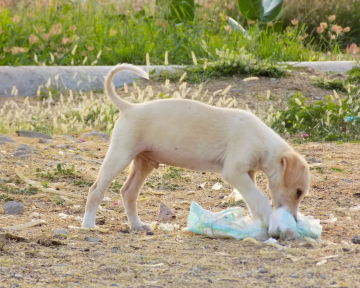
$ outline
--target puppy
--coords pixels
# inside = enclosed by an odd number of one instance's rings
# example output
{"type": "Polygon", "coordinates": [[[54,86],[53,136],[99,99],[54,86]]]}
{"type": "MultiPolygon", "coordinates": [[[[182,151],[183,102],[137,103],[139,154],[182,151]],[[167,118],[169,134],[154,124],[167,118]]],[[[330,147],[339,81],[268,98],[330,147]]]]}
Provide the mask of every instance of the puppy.
{"type": "Polygon", "coordinates": [[[195,101],[180,99],[159,100],[135,105],[122,100],[115,92],[112,82],[116,73],[125,70],[131,71],[148,80],[148,74],[138,67],[123,63],[113,68],[105,80],[105,92],[122,113],[115,124],[110,145],[96,181],[89,190],[82,227],[94,227],[97,210],[107,188],[118,174],[131,164],[130,174],[121,190],[123,202],[131,230],[151,230],[150,226],[140,220],[137,210],[137,200],[140,189],[148,175],[161,163],[197,171],[221,173],[223,179],[241,193],[253,217],[259,217],[268,228],[272,208],[266,197],[255,185],[255,172],[262,171],[268,176],[270,192],[275,209],[284,206],[296,217],[299,204],[309,189],[310,174],[307,162],[288,145],[284,140],[252,113],[243,110],[214,107],[195,101]]]}

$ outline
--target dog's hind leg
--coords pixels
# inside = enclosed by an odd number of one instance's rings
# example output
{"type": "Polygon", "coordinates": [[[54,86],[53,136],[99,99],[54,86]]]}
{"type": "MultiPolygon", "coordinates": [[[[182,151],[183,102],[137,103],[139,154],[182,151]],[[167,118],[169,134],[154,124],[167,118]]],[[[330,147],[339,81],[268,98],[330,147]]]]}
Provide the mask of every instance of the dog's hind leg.
{"type": "Polygon", "coordinates": [[[137,211],[137,200],[139,193],[140,189],[148,176],[154,168],[148,160],[140,155],[137,155],[134,159],[132,163],[129,176],[121,190],[123,202],[128,219],[131,230],[153,230],[149,225],[142,222],[139,217],[137,211]]]}
{"type": "Polygon", "coordinates": [[[117,146],[110,144],[110,146],[107,153],[101,168],[97,179],[94,184],[90,187],[86,205],[85,212],[82,224],[82,227],[95,227],[95,218],[99,205],[102,200],[107,189],[111,183],[119,173],[123,171],[131,162],[133,157],[126,153],[121,153],[121,151],[129,151],[125,149],[121,149],[122,144],[117,146]]]}

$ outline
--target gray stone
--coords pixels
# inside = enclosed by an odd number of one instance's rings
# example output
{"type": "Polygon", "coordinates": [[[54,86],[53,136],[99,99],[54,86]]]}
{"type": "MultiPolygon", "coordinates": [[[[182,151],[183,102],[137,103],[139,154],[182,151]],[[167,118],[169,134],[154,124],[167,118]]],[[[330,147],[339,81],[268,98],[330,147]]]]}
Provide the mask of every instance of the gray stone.
{"type": "Polygon", "coordinates": [[[59,144],[55,146],[55,148],[64,149],[74,149],[74,147],[73,147],[69,144],[59,144]]]}
{"type": "Polygon", "coordinates": [[[318,160],[314,157],[310,158],[305,160],[309,161],[307,162],[320,163],[322,162],[318,160]]]}
{"type": "Polygon", "coordinates": [[[50,140],[42,139],[44,138],[39,138],[39,143],[51,143],[51,141],[50,140]]]}
{"type": "Polygon", "coordinates": [[[0,142],[3,142],[6,143],[4,142],[9,143],[15,143],[15,141],[8,137],[0,135],[0,142]]]}
{"type": "Polygon", "coordinates": [[[96,243],[101,242],[100,238],[96,237],[85,237],[85,240],[89,242],[96,243]]]}
{"type": "Polygon", "coordinates": [[[352,238],[352,242],[355,244],[360,244],[360,235],[357,235],[352,238]]]}
{"type": "Polygon", "coordinates": [[[52,137],[51,136],[44,133],[33,131],[23,130],[19,130],[21,131],[16,131],[17,135],[21,137],[38,138],[48,139],[52,139],[52,137]]]}
{"type": "Polygon", "coordinates": [[[25,144],[20,144],[15,152],[15,153],[12,154],[12,156],[23,158],[30,157],[32,153],[31,147],[25,144]]]}
{"type": "Polygon", "coordinates": [[[98,137],[103,138],[107,140],[109,140],[109,135],[107,133],[101,132],[92,131],[92,132],[87,133],[83,136],[90,137],[98,137]]]}
{"type": "Polygon", "coordinates": [[[161,202],[160,205],[160,210],[158,216],[158,221],[168,221],[176,218],[176,215],[174,213],[165,203],[161,202]]]}
{"type": "Polygon", "coordinates": [[[77,143],[82,143],[82,141],[80,141],[80,140],[76,138],[71,135],[63,135],[63,137],[68,138],[66,139],[71,140],[77,143]]]}
{"type": "Polygon", "coordinates": [[[89,162],[95,163],[101,165],[102,165],[102,161],[92,160],[86,160],[89,162]]]}
{"type": "Polygon", "coordinates": [[[10,215],[18,215],[23,213],[25,209],[23,204],[20,202],[13,201],[9,201],[3,205],[4,213],[10,215]]]}
{"type": "Polygon", "coordinates": [[[69,235],[70,233],[67,229],[63,228],[57,228],[53,229],[53,234],[56,235],[69,235]]]}

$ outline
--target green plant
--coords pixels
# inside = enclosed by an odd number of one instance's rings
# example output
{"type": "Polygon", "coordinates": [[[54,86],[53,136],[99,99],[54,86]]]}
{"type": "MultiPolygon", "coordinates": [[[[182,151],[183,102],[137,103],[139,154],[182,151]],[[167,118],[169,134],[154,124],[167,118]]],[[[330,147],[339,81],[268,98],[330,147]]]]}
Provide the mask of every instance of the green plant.
{"type": "Polygon", "coordinates": [[[22,189],[18,188],[16,188],[4,185],[0,183],[0,189],[4,192],[17,195],[33,195],[37,193],[38,191],[38,189],[29,185],[30,186],[22,189]]]}
{"type": "Polygon", "coordinates": [[[329,95],[325,100],[316,102],[311,104],[306,104],[307,99],[297,92],[289,101],[286,111],[279,111],[273,114],[270,118],[271,127],[276,131],[284,135],[289,134],[297,140],[303,141],[307,139],[315,141],[326,141],[345,140],[349,141],[359,139],[360,131],[360,121],[356,120],[349,122],[345,122],[345,117],[357,117],[359,108],[359,100],[355,100],[350,96],[342,100],[329,95]]]}
{"type": "Polygon", "coordinates": [[[181,174],[179,173],[184,170],[182,169],[178,169],[173,167],[169,167],[165,172],[163,175],[163,178],[166,179],[171,179],[169,178],[175,179],[182,178],[181,174]]]}
{"type": "Polygon", "coordinates": [[[53,174],[48,170],[47,170],[44,174],[40,168],[36,168],[36,175],[42,179],[53,180],[55,179],[55,175],[53,174]]]}
{"type": "Polygon", "coordinates": [[[208,58],[199,60],[204,64],[186,68],[187,76],[187,80],[194,82],[203,82],[206,78],[215,77],[221,77],[235,75],[253,75],[273,77],[278,77],[285,76],[285,65],[276,64],[269,61],[257,59],[253,55],[242,48],[237,51],[228,49],[225,45],[221,50],[216,50],[214,54],[208,47],[208,44],[204,41],[202,41],[202,47],[208,54],[208,58]]]}
{"type": "Polygon", "coordinates": [[[238,6],[242,14],[248,19],[253,21],[258,20],[264,22],[268,22],[274,20],[278,16],[281,11],[283,3],[283,0],[238,0],[238,6]]]}
{"type": "Polygon", "coordinates": [[[331,79],[315,78],[313,81],[316,86],[321,88],[324,89],[335,90],[339,92],[347,92],[345,81],[337,79],[331,79]]]}
{"type": "Polygon", "coordinates": [[[65,163],[59,163],[54,170],[55,170],[55,175],[73,176],[75,175],[75,166],[76,165],[72,164],[71,168],[67,168],[65,163]]]}

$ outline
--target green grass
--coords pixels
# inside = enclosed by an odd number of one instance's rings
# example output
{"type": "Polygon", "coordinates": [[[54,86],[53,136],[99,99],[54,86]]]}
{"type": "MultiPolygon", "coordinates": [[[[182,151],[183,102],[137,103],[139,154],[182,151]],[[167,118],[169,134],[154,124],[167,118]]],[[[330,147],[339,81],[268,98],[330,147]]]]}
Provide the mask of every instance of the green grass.
{"type": "Polygon", "coordinates": [[[345,81],[338,79],[329,79],[315,78],[314,81],[315,86],[316,86],[323,89],[335,90],[339,92],[345,92],[347,91],[345,81]]]}
{"type": "Polygon", "coordinates": [[[256,24],[249,27],[250,40],[235,31],[231,31],[224,16],[217,21],[203,19],[200,14],[195,22],[178,24],[162,19],[160,14],[146,12],[135,15],[129,14],[117,14],[111,5],[96,5],[93,0],[83,9],[77,1],[70,2],[62,0],[58,6],[42,7],[35,8],[29,4],[14,10],[6,9],[0,12],[0,25],[1,29],[0,40],[0,65],[112,65],[122,62],[137,64],[146,64],[145,56],[148,52],[152,64],[163,64],[166,50],[168,53],[169,64],[183,64],[188,65],[193,63],[191,53],[194,52],[198,59],[209,58],[209,53],[215,57],[208,60],[213,61],[218,60],[216,50],[220,50],[226,44],[228,49],[237,53],[243,48],[250,52],[258,59],[277,61],[298,61],[319,60],[323,59],[323,54],[315,51],[311,44],[311,39],[301,40],[305,32],[305,26],[286,29],[283,33],[276,33],[273,27],[261,28],[261,25],[256,24]],[[200,44],[204,40],[207,44],[209,51],[204,51],[200,44]],[[17,47],[23,48],[22,53],[17,47]]]}
{"type": "Polygon", "coordinates": [[[278,111],[271,116],[268,120],[274,130],[283,135],[289,134],[296,140],[301,142],[309,140],[316,141],[356,141],[360,139],[360,119],[347,122],[345,120],[346,117],[355,117],[360,114],[359,109],[360,102],[359,98],[354,98],[349,94],[346,98],[342,99],[338,98],[337,94],[328,96],[325,100],[315,102],[307,105],[307,99],[301,93],[297,93],[289,100],[287,109],[284,111],[278,111]]]}

